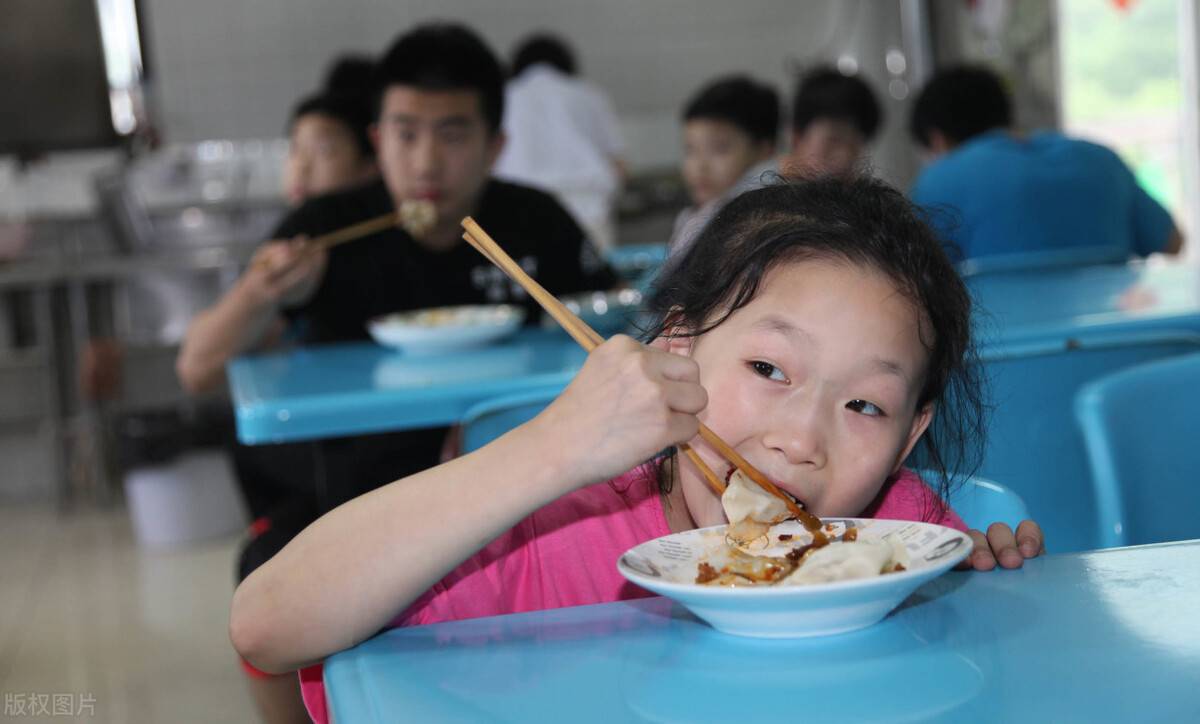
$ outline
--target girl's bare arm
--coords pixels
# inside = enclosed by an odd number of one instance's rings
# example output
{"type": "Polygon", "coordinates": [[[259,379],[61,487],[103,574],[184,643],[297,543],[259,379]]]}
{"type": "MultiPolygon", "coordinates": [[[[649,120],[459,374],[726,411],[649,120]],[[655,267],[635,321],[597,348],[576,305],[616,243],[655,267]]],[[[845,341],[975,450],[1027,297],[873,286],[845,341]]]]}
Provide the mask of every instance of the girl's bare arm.
{"type": "Polygon", "coordinates": [[[671,444],[692,438],[698,429],[696,415],[708,403],[695,365],[690,359],[647,348],[620,336],[594,350],[578,377],[558,399],[538,417],[472,454],[395,482],[346,503],[319,519],[243,582],[235,592],[230,625],[234,647],[256,667],[278,673],[294,669],[356,644],[376,632],[449,571],[530,513],[571,490],[617,476],[671,444]]]}

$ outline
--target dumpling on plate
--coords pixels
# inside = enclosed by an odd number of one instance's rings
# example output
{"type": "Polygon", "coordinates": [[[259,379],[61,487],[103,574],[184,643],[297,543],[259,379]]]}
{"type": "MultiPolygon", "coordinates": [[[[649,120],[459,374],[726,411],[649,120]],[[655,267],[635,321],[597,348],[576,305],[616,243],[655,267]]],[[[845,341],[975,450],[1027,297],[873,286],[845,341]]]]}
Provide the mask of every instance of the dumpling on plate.
{"type": "Polygon", "coordinates": [[[805,585],[868,578],[905,569],[901,559],[906,559],[904,548],[888,539],[859,538],[853,541],[835,542],[811,551],[794,571],[779,581],[779,585],[805,585]]]}

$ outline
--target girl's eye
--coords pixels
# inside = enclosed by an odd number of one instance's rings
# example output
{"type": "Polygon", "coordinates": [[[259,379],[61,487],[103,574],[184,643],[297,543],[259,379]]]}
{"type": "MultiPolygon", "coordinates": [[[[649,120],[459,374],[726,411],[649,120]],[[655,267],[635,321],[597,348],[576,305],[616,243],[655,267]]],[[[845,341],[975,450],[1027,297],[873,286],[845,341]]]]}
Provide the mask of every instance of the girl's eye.
{"type": "Polygon", "coordinates": [[[758,375],[769,379],[786,382],[787,378],[780,369],[769,363],[762,361],[753,361],[749,363],[751,367],[758,375]]]}
{"type": "Polygon", "coordinates": [[[854,399],[846,404],[846,408],[859,413],[875,417],[881,417],[885,415],[883,410],[873,403],[859,399],[854,399]]]}

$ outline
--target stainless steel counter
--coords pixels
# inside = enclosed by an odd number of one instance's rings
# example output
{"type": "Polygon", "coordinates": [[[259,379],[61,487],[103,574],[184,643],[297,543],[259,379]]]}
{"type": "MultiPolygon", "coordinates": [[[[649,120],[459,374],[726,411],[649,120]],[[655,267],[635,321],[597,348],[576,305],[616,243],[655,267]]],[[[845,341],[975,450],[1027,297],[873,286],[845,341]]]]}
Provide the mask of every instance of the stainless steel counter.
{"type": "Polygon", "coordinates": [[[174,377],[174,357],[187,322],[195,312],[209,305],[233,282],[262,239],[217,244],[183,245],[130,254],[97,247],[82,253],[43,253],[0,264],[0,314],[4,318],[0,336],[0,457],[23,474],[0,481],[0,500],[52,498],[64,506],[83,499],[106,500],[119,495],[111,448],[113,420],[126,411],[176,407],[189,401],[174,377]],[[112,338],[123,350],[124,386],[118,396],[100,403],[86,399],[79,386],[81,358],[91,338],[112,338]]]}

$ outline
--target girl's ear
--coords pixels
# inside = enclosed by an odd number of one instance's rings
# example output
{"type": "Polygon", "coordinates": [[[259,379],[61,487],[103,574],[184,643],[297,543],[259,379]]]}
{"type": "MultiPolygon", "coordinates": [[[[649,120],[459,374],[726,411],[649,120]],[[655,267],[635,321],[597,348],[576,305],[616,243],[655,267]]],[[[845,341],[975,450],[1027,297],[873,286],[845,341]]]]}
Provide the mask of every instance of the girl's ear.
{"type": "Polygon", "coordinates": [[[894,465],[892,474],[896,474],[900,469],[921,436],[927,429],[931,422],[935,411],[933,403],[929,403],[915,414],[909,430],[905,445],[894,465]]]}
{"type": "Polygon", "coordinates": [[[690,336],[664,336],[656,339],[652,346],[674,354],[685,356],[690,356],[692,351],[693,343],[695,338],[690,336]]]}
{"type": "Polygon", "coordinates": [[[687,331],[682,322],[682,317],[674,315],[665,326],[664,333],[651,342],[650,346],[654,348],[683,356],[690,356],[695,337],[687,335],[687,331]]]}

